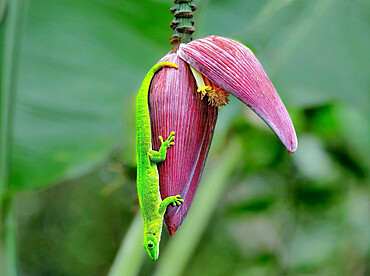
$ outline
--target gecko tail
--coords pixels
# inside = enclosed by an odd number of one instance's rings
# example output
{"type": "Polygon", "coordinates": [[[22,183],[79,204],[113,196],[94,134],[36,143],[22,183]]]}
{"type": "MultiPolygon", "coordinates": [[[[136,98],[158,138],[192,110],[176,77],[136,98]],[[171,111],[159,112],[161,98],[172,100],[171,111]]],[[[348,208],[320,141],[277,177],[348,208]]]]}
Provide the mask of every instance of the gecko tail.
{"type": "Polygon", "coordinates": [[[151,68],[151,72],[152,70],[154,74],[156,72],[159,70],[164,67],[172,67],[178,69],[178,65],[174,64],[176,63],[168,62],[161,62],[159,63],[158,63],[151,68]]]}

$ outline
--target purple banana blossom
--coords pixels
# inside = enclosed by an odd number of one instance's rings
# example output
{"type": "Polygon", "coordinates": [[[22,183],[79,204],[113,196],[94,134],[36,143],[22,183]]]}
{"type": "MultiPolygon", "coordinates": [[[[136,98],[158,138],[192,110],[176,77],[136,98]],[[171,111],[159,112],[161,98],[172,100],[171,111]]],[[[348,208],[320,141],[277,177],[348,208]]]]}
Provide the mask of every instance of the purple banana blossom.
{"type": "Polygon", "coordinates": [[[167,137],[171,131],[175,131],[176,135],[175,146],[168,149],[166,161],[158,165],[160,184],[160,191],[162,198],[173,195],[180,194],[185,202],[179,206],[169,206],[164,218],[164,222],[170,235],[174,234],[186,216],[192,203],[200,179],[210,146],[218,113],[218,107],[226,104],[229,92],[248,106],[267,123],[290,153],[294,152],[297,147],[297,137],[291,119],[284,105],[271,82],[253,53],[244,45],[230,39],[213,35],[202,39],[195,40],[186,44],[180,44],[176,51],[165,56],[161,61],[173,62],[180,67],[176,70],[169,68],[164,68],[154,76],[150,89],[149,102],[152,130],[153,149],[159,150],[160,145],[159,136],[167,137]]]}

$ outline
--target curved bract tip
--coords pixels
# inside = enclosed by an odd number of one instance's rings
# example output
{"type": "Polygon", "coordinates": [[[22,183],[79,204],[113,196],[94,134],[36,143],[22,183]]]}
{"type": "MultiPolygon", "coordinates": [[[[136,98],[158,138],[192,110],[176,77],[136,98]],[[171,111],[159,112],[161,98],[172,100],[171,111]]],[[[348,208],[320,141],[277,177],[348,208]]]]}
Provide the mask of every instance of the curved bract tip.
{"type": "Polygon", "coordinates": [[[189,43],[180,45],[178,52],[179,57],[189,64],[211,81],[236,97],[252,109],[257,115],[263,119],[276,134],[286,148],[288,152],[293,153],[297,147],[297,139],[294,127],[290,117],[280,97],[265,72],[263,68],[251,50],[242,44],[233,40],[226,38],[213,35],[202,39],[195,40],[189,43]]]}
{"type": "Polygon", "coordinates": [[[166,225],[168,231],[170,236],[173,236],[176,231],[177,231],[178,227],[176,226],[170,226],[170,227],[166,225]]]}

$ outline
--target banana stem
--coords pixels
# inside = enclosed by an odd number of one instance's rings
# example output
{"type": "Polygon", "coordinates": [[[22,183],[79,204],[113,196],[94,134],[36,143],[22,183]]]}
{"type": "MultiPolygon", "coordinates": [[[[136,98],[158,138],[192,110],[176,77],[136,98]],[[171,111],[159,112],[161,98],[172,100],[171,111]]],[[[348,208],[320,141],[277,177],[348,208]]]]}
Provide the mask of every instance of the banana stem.
{"type": "Polygon", "coordinates": [[[171,8],[171,12],[175,17],[170,26],[174,31],[173,35],[170,39],[170,43],[174,46],[172,47],[175,48],[181,43],[189,43],[192,39],[192,33],[195,31],[193,18],[193,13],[196,9],[196,6],[191,2],[194,0],[174,0],[175,5],[171,8]]]}

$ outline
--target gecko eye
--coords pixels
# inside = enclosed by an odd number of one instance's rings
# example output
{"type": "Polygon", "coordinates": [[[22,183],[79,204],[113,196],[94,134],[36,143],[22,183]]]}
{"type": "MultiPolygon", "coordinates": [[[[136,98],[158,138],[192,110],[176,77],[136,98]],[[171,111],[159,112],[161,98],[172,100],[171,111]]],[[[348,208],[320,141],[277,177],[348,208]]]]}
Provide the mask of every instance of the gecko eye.
{"type": "Polygon", "coordinates": [[[152,248],[154,246],[153,243],[149,242],[151,243],[148,243],[148,248],[152,248]]]}

